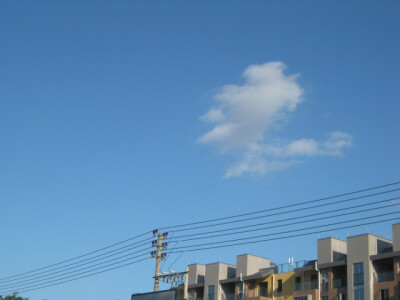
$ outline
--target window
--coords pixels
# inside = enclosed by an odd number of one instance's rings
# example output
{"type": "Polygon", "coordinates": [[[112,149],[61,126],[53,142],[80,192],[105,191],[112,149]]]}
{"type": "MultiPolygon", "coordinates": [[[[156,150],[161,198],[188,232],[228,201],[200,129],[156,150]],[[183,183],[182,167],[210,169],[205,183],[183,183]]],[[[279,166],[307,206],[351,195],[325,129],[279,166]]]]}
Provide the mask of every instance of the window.
{"type": "MultiPolygon", "coordinates": [[[[400,284],[400,259],[400,258],[398,258],[398,280],[400,284]]],[[[399,283],[398,286],[398,300],[400,300],[400,285],[399,283]]]]}
{"type": "Polygon", "coordinates": [[[188,297],[189,295],[189,300],[193,300],[194,298],[194,294],[193,290],[189,290],[188,297]]]}
{"type": "Polygon", "coordinates": [[[334,262],[337,261],[343,260],[347,258],[347,255],[346,254],[334,251],[333,252],[333,260],[334,262]]]}
{"type": "Polygon", "coordinates": [[[317,289],[318,287],[318,276],[314,274],[312,274],[310,280],[311,284],[310,288],[313,289],[317,289]]]}
{"type": "Polygon", "coordinates": [[[282,281],[280,278],[278,281],[278,286],[277,290],[278,292],[282,292],[282,281]]]}
{"type": "Polygon", "coordinates": [[[206,299],[210,300],[214,300],[215,288],[215,286],[214,285],[210,285],[209,287],[208,285],[208,298],[206,299]]]}
{"type": "Polygon", "coordinates": [[[364,274],[363,263],[357,263],[353,264],[353,277],[354,295],[354,300],[364,300],[364,274]]]}
{"type": "Polygon", "coordinates": [[[336,278],[338,279],[334,279],[333,282],[333,288],[341,288],[342,286],[342,279],[340,278],[336,278]]]}
{"type": "Polygon", "coordinates": [[[323,296],[322,295],[321,300],[329,300],[329,297],[327,296],[323,296]]]}
{"type": "Polygon", "coordinates": [[[238,285],[238,292],[237,299],[240,300],[244,297],[244,284],[243,282],[239,282],[238,285]]]}
{"type": "Polygon", "coordinates": [[[268,297],[268,282],[263,282],[259,283],[259,296],[266,297],[268,297]]]}
{"type": "Polygon", "coordinates": [[[301,277],[296,277],[295,280],[295,291],[300,291],[301,289],[301,277]]]}
{"type": "Polygon", "coordinates": [[[321,288],[323,292],[324,292],[328,291],[329,287],[329,273],[328,271],[324,271],[321,273],[322,281],[322,286],[321,288]]]}
{"type": "Polygon", "coordinates": [[[308,300],[308,296],[297,296],[299,297],[294,297],[294,300],[308,300]]]}
{"type": "Polygon", "coordinates": [[[389,289],[381,289],[380,292],[380,300],[389,300],[389,289]]]}

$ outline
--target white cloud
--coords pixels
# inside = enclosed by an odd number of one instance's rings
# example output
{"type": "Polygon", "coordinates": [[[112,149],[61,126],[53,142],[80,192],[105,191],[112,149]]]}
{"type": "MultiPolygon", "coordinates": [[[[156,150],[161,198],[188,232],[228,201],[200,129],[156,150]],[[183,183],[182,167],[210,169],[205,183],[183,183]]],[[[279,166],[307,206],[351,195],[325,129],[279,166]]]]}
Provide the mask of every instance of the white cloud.
{"type": "Polygon", "coordinates": [[[296,81],[297,75],[286,76],[283,73],[285,66],[282,62],[272,62],[261,65],[254,65],[249,67],[245,70],[243,75],[247,81],[243,86],[235,85],[227,85],[223,87],[220,93],[215,96],[218,106],[207,112],[201,119],[208,122],[213,122],[217,123],[215,127],[198,139],[198,143],[208,143],[216,145],[221,150],[227,150],[263,139],[263,135],[270,124],[280,118],[283,113],[287,111],[293,111],[300,102],[303,92],[299,85],[296,81]]]}
{"type": "Polygon", "coordinates": [[[221,122],[225,120],[225,118],[221,110],[222,109],[211,109],[204,115],[200,118],[201,120],[206,122],[211,123],[221,122]]]}
{"type": "Polygon", "coordinates": [[[352,138],[349,134],[341,132],[333,132],[326,141],[319,142],[313,139],[303,138],[288,142],[272,143],[265,140],[265,133],[271,130],[271,125],[286,117],[289,112],[293,112],[302,101],[303,90],[297,81],[298,75],[284,75],[286,67],[282,62],[270,62],[260,65],[254,65],[247,67],[243,74],[246,81],[243,85],[229,85],[223,86],[220,92],[215,96],[216,105],[200,118],[204,122],[216,124],[212,128],[198,139],[198,143],[213,145],[223,153],[240,152],[239,162],[226,171],[225,177],[239,176],[245,173],[256,174],[263,174],[284,169],[299,163],[299,161],[290,159],[297,157],[310,157],[320,155],[336,156],[343,155],[343,148],[351,146],[352,138]]]}
{"type": "Polygon", "coordinates": [[[343,149],[351,146],[353,138],[349,134],[341,132],[335,132],[330,134],[327,140],[320,142],[313,139],[301,139],[289,142],[285,144],[281,143],[278,145],[264,145],[263,150],[264,154],[276,157],[308,156],[319,156],[323,155],[328,156],[334,156],[343,155],[343,149]]]}

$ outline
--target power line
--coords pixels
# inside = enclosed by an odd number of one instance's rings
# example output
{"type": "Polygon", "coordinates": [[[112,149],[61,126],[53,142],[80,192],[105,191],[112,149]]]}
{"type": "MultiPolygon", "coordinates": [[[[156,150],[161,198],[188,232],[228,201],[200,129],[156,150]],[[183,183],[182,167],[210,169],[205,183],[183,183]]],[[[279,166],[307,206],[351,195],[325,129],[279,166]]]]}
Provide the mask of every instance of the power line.
{"type": "MultiPolygon", "coordinates": [[[[127,249],[126,248],[133,245],[131,244],[127,245],[95,256],[90,258],[85,259],[69,264],[60,267],[54,268],[52,268],[48,270],[37,273],[14,278],[3,281],[3,283],[17,281],[25,278],[36,277],[41,274],[45,274],[52,271],[56,270],[63,269],[66,267],[73,266],[85,261],[89,261],[87,263],[81,264],[77,266],[65,269],[64,271],[67,270],[79,267],[83,265],[89,264],[93,262],[97,261],[125,252],[135,249],[148,244],[148,241],[152,239],[150,238],[138,242],[145,242],[127,249]],[[104,255],[115,252],[116,252],[116,253],[103,257],[104,255]],[[126,249],[121,251],[117,252],[115,251],[122,250],[120,249],[126,249]],[[103,258],[95,259],[97,257],[101,257],[103,258]]],[[[60,272],[54,272],[50,274],[55,274],[63,271],[58,271],[60,272]]],[[[0,288],[5,285],[0,284],[0,288]]],[[[38,277],[42,277],[44,276],[40,276],[38,277]]]]}
{"type": "MultiPolygon", "coordinates": [[[[249,218],[218,223],[216,224],[211,224],[193,227],[175,230],[171,232],[179,232],[197,229],[207,228],[212,227],[225,225],[229,224],[238,223],[250,220],[258,219],[266,217],[275,216],[293,212],[293,210],[288,210],[290,211],[281,212],[267,215],[257,216],[249,218]]],[[[367,198],[374,196],[381,195],[393,192],[400,190],[400,188],[391,190],[375,193],[352,198],[341,200],[335,202],[331,202],[319,205],[318,207],[323,207],[327,206],[336,205],[340,203],[344,203],[362,199],[367,198]]],[[[267,210],[263,210],[257,213],[247,213],[241,215],[246,215],[257,214],[263,212],[271,211],[280,209],[285,208],[297,206],[298,205],[291,205],[287,206],[283,206],[267,210]]],[[[314,209],[316,206],[310,206],[302,209],[314,209]]],[[[236,216],[228,217],[222,218],[224,219],[235,218],[236,216]]],[[[307,204],[306,202],[301,204],[307,204]]],[[[310,203],[312,202],[307,202],[310,203]]]]}
{"type": "MultiPolygon", "coordinates": [[[[91,276],[138,262],[149,258],[143,259],[106,270],[101,269],[118,264],[146,255],[145,253],[122,261],[119,259],[147,250],[144,249],[122,256],[80,269],[70,272],[65,273],[65,271],[87,265],[97,261],[101,261],[109,257],[140,247],[139,243],[150,240],[150,238],[91,257],[67,265],[61,266],[61,265],[108,249],[149,234],[151,231],[144,233],[88,253],[47,266],[11,276],[0,278],[0,282],[10,282],[27,278],[32,278],[12,284],[14,285],[25,286],[25,290],[31,288],[37,287],[36,289],[59,284],[91,276]],[[73,275],[50,281],[46,279],[38,280],[32,282],[32,280],[50,276],[59,273],[64,273],[53,277],[59,277],[73,273],[73,275]],[[117,260],[117,262],[94,269],[91,268],[117,260]],[[33,283],[38,282],[44,282],[33,286],[26,286],[27,282],[33,283]],[[64,268],[75,265],[86,261],[90,261],[85,263],[71,268],[66,269],[64,268]],[[61,270],[42,276],[37,276],[56,270],[61,270]],[[92,273],[91,274],[75,278],[75,277],[83,274],[92,273]],[[75,274],[77,272],[88,269],[91,270],[75,274]],[[58,282],[72,277],[74,279],[58,282]],[[91,273],[96,270],[103,270],[99,272],[91,273]],[[114,253],[103,258],[104,255],[114,253]],[[129,249],[130,245],[135,245],[129,249]],[[54,282],[58,283],[46,285],[54,282]],[[54,268],[56,265],[61,267],[54,268]],[[47,271],[37,272],[48,269],[47,271]]],[[[187,249],[183,251],[174,252],[173,250],[167,254],[219,248],[224,247],[231,247],[236,245],[262,242],[272,240],[280,239],[349,228],[385,222],[394,219],[387,219],[361,224],[302,234],[264,240],[249,241],[242,243],[238,243],[226,245],[226,243],[236,242],[274,235],[278,235],[300,231],[313,229],[316,227],[311,227],[258,236],[234,239],[216,242],[193,245],[183,246],[176,248],[177,250],[185,248],[202,247],[197,249],[187,249]]],[[[188,227],[188,226],[220,221],[285,209],[313,203],[313,204],[324,201],[396,185],[400,184],[400,182],[391,183],[333,196],[268,209],[231,216],[165,227],[161,229],[188,227]]],[[[219,226],[273,216],[278,216],[295,211],[291,210],[273,214],[254,217],[215,224],[210,224],[174,230],[171,232],[194,230],[208,227],[219,226]]],[[[385,194],[400,190],[400,188],[390,190],[332,202],[320,204],[318,207],[328,206],[385,194]]],[[[322,225],[321,227],[330,226],[363,220],[370,218],[375,218],[396,213],[396,212],[358,219],[350,221],[345,221],[322,225]]],[[[266,228],[261,228],[238,232],[233,232],[225,235],[242,234],[254,231],[294,225],[294,223],[266,228]]],[[[350,209],[358,207],[371,205],[374,203],[370,203],[331,211],[330,213],[337,211],[350,209]]],[[[330,212],[324,212],[307,215],[303,217],[310,217],[315,215],[325,214],[330,212]]],[[[242,226],[241,229],[263,225],[261,224],[242,226]]],[[[240,228],[229,228],[220,230],[217,232],[235,230],[240,228]]],[[[197,234],[200,235],[206,235],[217,231],[210,231],[197,234]]],[[[220,235],[202,237],[197,239],[211,238],[221,236],[220,235]]],[[[400,198],[393,198],[379,202],[393,201],[400,198]]],[[[296,224],[317,221],[315,220],[307,220],[296,224]]],[[[316,206],[303,208],[300,210],[312,209],[316,206]]],[[[337,216],[342,216],[351,214],[351,212],[337,216]]],[[[382,209],[391,205],[375,208],[382,209]]],[[[302,217],[297,216],[291,219],[297,219],[302,217]]],[[[367,210],[363,210],[355,213],[360,213],[367,210]]],[[[178,236],[173,239],[181,238],[178,236]]],[[[193,239],[182,240],[188,241],[193,239]]],[[[331,218],[336,216],[326,217],[331,218]]]]}
{"type": "MultiPolygon", "coordinates": [[[[257,243],[275,240],[285,239],[299,236],[303,236],[313,234],[343,229],[351,228],[391,221],[398,218],[392,218],[388,219],[380,220],[359,224],[355,224],[347,226],[335,228],[330,228],[325,230],[321,230],[312,232],[273,238],[251,241],[242,242],[231,244],[226,245],[226,243],[232,242],[236,242],[250,239],[264,237],[274,235],[279,235],[312,229],[315,227],[311,227],[281,232],[254,237],[236,239],[210,243],[206,243],[181,247],[177,247],[178,251],[173,251],[169,252],[170,254],[175,253],[189,252],[205,250],[218,248],[231,247],[239,245],[257,243]],[[191,247],[202,247],[198,248],[181,250],[178,249],[187,248],[191,247]],[[223,245],[211,246],[210,245],[222,244],[223,245]]],[[[37,289],[46,287],[71,281],[101,273],[108,271],[106,270],[70,280],[59,282],[58,281],[66,279],[88,273],[113,265],[121,263],[148,254],[142,254],[132,258],[121,261],[105,266],[95,269],[69,276],[59,279],[55,280],[47,281],[43,283],[31,286],[24,287],[21,292],[33,290],[31,288],[37,289]],[[47,285],[48,283],[52,283],[54,282],[58,282],[51,285],[47,285]]],[[[340,224],[354,222],[372,217],[362,218],[353,220],[322,225],[319,227],[325,227],[340,224]]],[[[399,211],[390,213],[378,215],[371,218],[374,218],[392,214],[399,213],[399,211]]],[[[12,291],[7,291],[6,293],[14,292],[12,291]]],[[[122,267],[126,265],[116,267],[117,268],[122,267]]]]}
{"type": "MultiPolygon", "coordinates": [[[[265,230],[282,227],[307,223],[314,222],[326,219],[326,217],[321,217],[323,218],[318,218],[309,220],[299,221],[286,224],[272,226],[253,229],[251,230],[239,231],[227,233],[212,235],[207,236],[203,237],[196,237],[185,239],[181,239],[178,241],[183,242],[194,240],[207,239],[208,239],[225,236],[229,235],[233,235],[252,232],[256,231],[265,230]]],[[[344,213],[345,214],[339,214],[331,216],[328,218],[342,217],[342,216],[358,214],[359,213],[371,211],[369,209],[365,209],[360,211],[344,213]]],[[[400,205],[400,203],[395,203],[397,204],[388,205],[377,208],[375,208],[376,210],[400,205]]],[[[303,218],[309,216],[300,216],[292,219],[298,219],[303,218]]],[[[251,225],[247,226],[245,227],[254,227],[251,225]]],[[[392,212],[388,214],[392,214],[394,212],[392,212]]],[[[178,238],[183,238],[181,237],[175,237],[178,238]]],[[[400,198],[394,198],[396,199],[400,199],[400,198]]],[[[256,226],[260,226],[258,225],[253,225],[256,226]]],[[[372,217],[368,217],[366,218],[370,218],[372,217]]]]}
{"type": "MultiPolygon", "coordinates": [[[[109,253],[115,252],[121,249],[128,248],[131,244],[123,247],[106,252],[99,255],[63,266],[46,271],[34,274],[34,276],[45,273],[52,270],[63,269],[68,266],[75,265],[81,262],[90,260],[88,263],[101,260],[100,259],[94,260],[94,258],[103,256],[109,253]]],[[[400,189],[396,189],[378,193],[366,195],[358,197],[342,200],[338,202],[332,203],[326,203],[321,206],[337,204],[341,202],[346,202],[360,199],[374,196],[395,191],[400,189]]],[[[293,210],[279,213],[273,214],[254,217],[240,220],[236,220],[231,222],[225,222],[224,225],[227,223],[231,223],[242,222],[254,219],[267,217],[279,215],[293,212],[293,210]]],[[[20,279],[32,277],[32,275],[28,275],[26,276],[14,276],[13,275],[14,279],[2,280],[5,282],[15,281],[20,279]]],[[[100,251],[133,239],[133,238],[121,242],[90,253],[92,253],[100,251]]],[[[131,250],[138,247],[132,247],[125,250],[115,253],[115,255],[123,252],[131,250]]],[[[300,218],[323,214],[327,212],[319,213],[307,216],[303,216],[300,218]]],[[[220,230],[221,231],[228,231],[236,229],[231,227],[230,229],[220,230]]],[[[304,210],[316,208],[314,207],[307,207],[302,209],[304,210]]],[[[254,225],[241,227],[240,228],[253,227],[254,225]]],[[[369,205],[372,204],[367,204],[361,205],[361,203],[358,207],[369,205]]],[[[64,269],[63,271],[56,272],[50,273],[53,274],[66,271],[64,269]]],[[[35,271],[29,271],[22,274],[32,273],[35,271]]],[[[141,242],[150,240],[150,238],[140,241],[141,242]]],[[[190,235],[185,235],[176,238],[181,238],[190,235]]],[[[342,208],[338,210],[330,211],[331,212],[343,210],[342,208]]],[[[213,224],[211,226],[221,225],[223,224],[213,224]]],[[[200,233],[197,235],[203,235],[207,233],[200,233]]],[[[348,207],[343,209],[355,208],[354,207],[348,207]]],[[[109,255],[103,258],[107,258],[113,255],[109,255]]],[[[295,217],[292,219],[297,219],[301,217],[295,217]]],[[[394,200],[398,198],[393,198],[391,200],[394,200]]],[[[79,265],[75,267],[83,266],[79,265]]],[[[386,201],[391,201],[390,200],[385,200],[386,201]]],[[[237,229],[240,227],[235,227],[237,229]]],[[[215,232],[214,230],[210,232],[215,232]]]]}
{"type": "MultiPolygon", "coordinates": [[[[122,258],[130,256],[134,254],[140,253],[146,251],[147,254],[150,247],[147,247],[147,248],[127,254],[116,258],[92,265],[69,272],[64,273],[66,272],[65,271],[87,265],[89,263],[87,263],[63,270],[59,271],[40,276],[34,277],[33,278],[6,285],[1,286],[0,288],[6,288],[17,287],[23,285],[27,283],[32,283],[44,281],[49,277],[53,278],[58,277],[77,272],[83,270],[95,267],[112,261],[118,260],[122,258]],[[59,274],[57,273],[61,273],[61,274],[54,276],[54,274],[59,274]],[[41,278],[46,278],[44,279],[39,279],[41,278]],[[35,280],[38,279],[40,280],[35,280]]],[[[104,259],[102,258],[103,259],[98,259],[100,260],[104,259]]]]}
{"type": "Polygon", "coordinates": [[[282,209],[285,208],[293,207],[311,203],[315,203],[327,200],[341,197],[373,190],[400,184],[400,181],[387,184],[377,186],[363,189],[355,191],[322,198],[317,199],[308,201],[301,202],[289,205],[282,206],[263,210],[246,213],[230,216],[212,219],[189,223],[170,226],[163,227],[158,229],[162,230],[181,227],[206,223],[211,222],[224,220],[239,217],[255,214],[282,209]]]}
{"type": "Polygon", "coordinates": [[[369,222],[361,224],[357,224],[353,225],[324,230],[316,231],[305,233],[294,235],[292,235],[261,240],[254,241],[250,241],[237,243],[226,245],[213,246],[209,247],[192,249],[175,251],[176,252],[170,252],[171,254],[175,253],[188,252],[192,252],[197,251],[214,249],[221,248],[232,247],[240,245],[259,243],[277,240],[287,239],[304,236],[323,233],[332,231],[336,231],[346,229],[358,227],[375,224],[392,221],[393,221],[399,218],[390,218],[388,219],[380,220],[373,222],[369,222]]]}
{"type": "MultiPolygon", "coordinates": [[[[176,249],[188,248],[192,247],[205,246],[217,244],[221,244],[229,242],[233,242],[237,241],[255,239],[255,238],[259,238],[261,236],[253,236],[251,237],[247,237],[228,240],[222,241],[212,242],[194,245],[193,245],[178,247],[176,249]]],[[[370,216],[362,218],[352,220],[337,222],[329,224],[319,225],[319,227],[323,227],[337,225],[341,223],[348,223],[368,219],[399,213],[400,213],[400,211],[395,211],[397,212],[392,212],[384,214],[374,216],[370,216]]],[[[278,235],[293,232],[295,232],[307,230],[315,228],[315,226],[311,227],[280,232],[271,234],[260,235],[265,236],[278,235]]],[[[391,220],[394,218],[390,219],[391,220]]],[[[373,221],[372,224],[374,223],[373,221]]]]}
{"type": "MultiPolygon", "coordinates": [[[[33,286],[28,286],[22,289],[26,289],[41,286],[41,285],[59,281],[60,280],[62,280],[89,273],[93,271],[100,270],[104,268],[128,261],[132,260],[133,259],[138,258],[149,254],[147,253],[143,253],[145,254],[138,255],[134,257],[117,262],[104,266],[94,269],[68,276],[55,280],[51,280],[41,284],[31,285],[33,286]]],[[[14,290],[9,290],[7,291],[1,293],[3,294],[8,294],[14,292],[14,290]]],[[[91,274],[93,275],[98,274],[98,273],[94,273],[96,274],[91,274]]],[[[130,265],[128,264],[127,264],[123,266],[130,265]]],[[[104,272],[99,272],[99,273],[103,273],[104,272]]]]}
{"type": "MultiPolygon", "coordinates": [[[[336,210],[332,210],[325,212],[320,212],[312,214],[294,217],[291,217],[292,221],[294,219],[302,219],[308,217],[315,216],[323,214],[331,213],[339,211],[351,209],[356,208],[363,207],[379,203],[387,202],[399,199],[400,198],[393,198],[385,200],[374,202],[373,203],[361,204],[355,206],[337,209],[336,210]]],[[[222,229],[204,232],[196,233],[196,235],[202,235],[212,233],[216,233],[246,228],[268,224],[284,222],[287,220],[269,220],[268,222],[264,222],[260,223],[237,227],[229,228],[222,229]]],[[[185,234],[187,235],[183,235],[175,237],[176,238],[181,238],[185,237],[192,236],[192,234],[185,234]]],[[[387,207],[391,205],[386,205],[388,206],[384,206],[382,207],[387,207]]]]}
{"type": "MultiPolygon", "coordinates": [[[[34,288],[27,288],[19,291],[22,292],[26,292],[40,289],[53,286],[59,285],[65,283],[70,282],[81,279],[89,277],[103,273],[107,272],[124,267],[135,264],[136,263],[150,259],[149,257],[142,259],[132,262],[119,266],[108,269],[94,273],[76,278],[71,279],[48,285],[38,287],[34,288]]],[[[10,292],[5,292],[8,293],[12,293],[12,291],[8,291],[10,292]]]]}
{"type": "Polygon", "coordinates": [[[102,248],[97,250],[92,251],[66,260],[53,264],[43,267],[14,275],[6,277],[0,278],[0,282],[6,279],[13,278],[18,276],[27,274],[42,270],[48,268],[62,264],[68,262],[99,252],[113,247],[124,243],[128,241],[136,239],[150,233],[152,231],[147,231],[147,232],[140,234],[122,241],[113,244],[102,248]]]}
{"type": "MultiPolygon", "coordinates": [[[[191,251],[204,250],[217,248],[226,247],[249,243],[256,243],[258,242],[278,239],[280,238],[276,238],[265,240],[248,241],[252,239],[269,236],[279,235],[296,232],[313,229],[316,227],[312,227],[308,227],[295,230],[285,231],[271,234],[261,235],[251,237],[235,239],[228,240],[217,242],[199,244],[195,245],[191,245],[177,248],[178,250],[185,248],[185,250],[179,251],[173,251],[169,252],[170,254],[174,253],[191,252],[191,251]],[[233,244],[225,245],[224,244],[234,242],[242,241],[247,239],[247,242],[243,243],[237,243],[233,244]],[[217,244],[223,244],[217,246],[209,246],[211,245],[215,245],[217,244]],[[198,247],[194,249],[186,249],[193,247],[198,247]],[[204,248],[203,246],[208,246],[204,248]],[[203,248],[197,248],[201,247],[203,248]]],[[[349,223],[356,222],[362,220],[390,215],[392,214],[399,213],[399,211],[378,215],[371,217],[366,217],[353,220],[332,223],[328,224],[321,225],[318,227],[327,227],[339,224],[349,223]]],[[[109,265],[99,268],[95,269],[69,276],[57,280],[64,280],[65,279],[100,269],[111,265],[109,265]]],[[[394,218],[390,218],[392,219],[381,220],[365,223],[363,225],[369,224],[373,224],[391,220],[394,218]]],[[[32,286],[28,286],[27,288],[40,286],[41,285],[54,282],[56,280],[52,280],[36,285],[32,286]]],[[[343,227],[347,228],[360,226],[360,224],[355,224],[348,226],[343,227]]],[[[322,232],[336,230],[336,229],[329,228],[329,229],[320,231],[322,232]]],[[[110,264],[112,265],[120,263],[126,261],[126,260],[110,264]]],[[[147,254],[143,254],[133,257],[135,258],[147,254]]],[[[127,260],[134,259],[131,258],[127,260]]]]}
{"type": "MultiPolygon", "coordinates": [[[[95,260],[91,257],[89,262],[65,269],[68,265],[54,269],[52,270],[63,269],[59,271],[48,273],[53,270],[45,271],[37,274],[24,276],[25,280],[17,279],[10,280],[16,282],[9,284],[3,284],[0,288],[6,287],[17,286],[27,282],[30,282],[35,279],[45,278],[55,274],[67,272],[65,271],[73,269],[89,264],[92,264],[93,262],[102,260],[106,258],[111,257],[124,252],[132,250],[144,245],[143,243],[134,247],[129,248],[107,256],[95,260]],[[45,275],[39,276],[37,275],[45,273],[45,275]]],[[[180,240],[183,242],[187,241],[207,238],[208,239],[228,235],[234,235],[275,228],[291,226],[292,225],[318,221],[325,218],[316,218],[318,219],[305,220],[298,222],[266,227],[243,231],[238,231],[226,234],[221,234],[203,237],[180,240]]],[[[291,218],[291,220],[308,218],[316,215],[318,216],[335,212],[368,206],[390,201],[396,200],[400,198],[392,198],[390,199],[382,200],[378,202],[364,204],[360,204],[356,206],[342,208],[335,210],[300,216],[291,218]]],[[[196,233],[196,235],[204,235],[210,233],[237,230],[237,229],[252,228],[262,225],[276,223],[284,222],[287,220],[279,220],[275,221],[272,221],[240,227],[230,228],[218,231],[196,233]]],[[[347,215],[352,215],[368,211],[370,210],[359,210],[337,215],[331,215],[329,218],[339,217],[347,215]]],[[[394,204],[377,207],[374,209],[382,209],[398,205],[400,204],[394,204]]],[[[177,236],[176,239],[180,239],[192,235],[177,236]]],[[[131,253],[125,256],[127,256],[147,249],[142,249],[142,250],[131,253]]],[[[171,241],[174,240],[173,235],[167,240],[171,241]]],[[[171,251],[173,251],[177,245],[176,243],[171,251]]],[[[165,264],[166,260],[162,263],[162,267],[165,264]]],[[[78,263],[76,262],[69,265],[75,265],[78,263]]],[[[107,252],[114,252],[118,249],[107,252]]],[[[99,256],[104,256],[104,254],[98,255],[99,256]]],[[[119,257],[113,260],[121,258],[119,257]]],[[[61,274],[60,276],[66,274],[61,274]]]]}

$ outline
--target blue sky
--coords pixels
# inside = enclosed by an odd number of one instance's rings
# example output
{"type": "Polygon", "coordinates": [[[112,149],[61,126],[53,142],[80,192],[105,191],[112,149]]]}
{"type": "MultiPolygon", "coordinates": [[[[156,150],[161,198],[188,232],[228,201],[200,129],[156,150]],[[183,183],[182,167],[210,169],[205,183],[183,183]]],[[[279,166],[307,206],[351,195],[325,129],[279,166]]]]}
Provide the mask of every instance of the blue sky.
{"type": "MultiPolygon", "coordinates": [[[[399,1],[367,1],[362,4],[350,1],[85,1],[0,1],[0,232],[3,245],[0,249],[0,273],[2,277],[39,267],[87,252],[154,228],[229,215],[308,200],[399,180],[400,158],[399,116],[400,74],[399,1]]],[[[130,299],[131,292],[143,292],[152,290],[153,260],[76,282],[24,294],[32,299],[130,299]]],[[[316,257],[316,235],[300,240],[284,240],[276,243],[184,254],[176,262],[174,269],[183,270],[186,263],[207,263],[219,260],[233,263],[236,253],[249,252],[270,257],[277,262],[286,262],[288,257],[311,259],[316,257]]],[[[386,224],[368,228],[375,233],[390,237],[390,226],[386,224]]],[[[366,231],[361,228],[345,233],[351,235],[366,231]]]]}

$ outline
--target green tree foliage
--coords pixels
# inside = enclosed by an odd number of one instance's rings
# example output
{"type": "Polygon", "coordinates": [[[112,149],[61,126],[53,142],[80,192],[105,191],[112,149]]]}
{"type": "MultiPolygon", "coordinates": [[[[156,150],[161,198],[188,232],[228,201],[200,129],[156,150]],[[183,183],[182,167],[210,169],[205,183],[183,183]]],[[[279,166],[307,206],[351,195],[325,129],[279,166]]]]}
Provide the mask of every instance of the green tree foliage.
{"type": "Polygon", "coordinates": [[[14,293],[13,295],[7,296],[4,297],[0,296],[0,300],[30,300],[27,298],[20,297],[19,298],[18,293],[14,293]]]}

